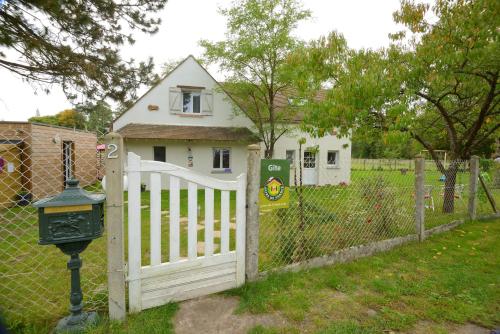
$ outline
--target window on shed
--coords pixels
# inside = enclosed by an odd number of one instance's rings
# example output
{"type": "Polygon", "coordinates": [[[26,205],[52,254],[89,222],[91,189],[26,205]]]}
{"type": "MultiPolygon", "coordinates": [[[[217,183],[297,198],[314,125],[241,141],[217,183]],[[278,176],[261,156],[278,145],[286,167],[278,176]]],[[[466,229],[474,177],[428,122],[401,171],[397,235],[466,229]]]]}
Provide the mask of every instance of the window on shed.
{"type": "Polygon", "coordinates": [[[328,151],[327,154],[327,165],[330,166],[335,166],[335,168],[338,164],[338,156],[339,152],[337,151],[328,151]]]}
{"type": "Polygon", "coordinates": [[[290,165],[294,165],[295,161],[295,150],[286,150],[286,158],[290,163],[290,165]]]}
{"type": "Polygon", "coordinates": [[[304,151],[304,163],[303,161],[304,168],[316,168],[316,153],[311,151],[304,151]]]}
{"type": "Polygon", "coordinates": [[[153,149],[154,156],[154,160],[157,161],[166,162],[166,150],[165,146],[154,146],[153,149]]]}

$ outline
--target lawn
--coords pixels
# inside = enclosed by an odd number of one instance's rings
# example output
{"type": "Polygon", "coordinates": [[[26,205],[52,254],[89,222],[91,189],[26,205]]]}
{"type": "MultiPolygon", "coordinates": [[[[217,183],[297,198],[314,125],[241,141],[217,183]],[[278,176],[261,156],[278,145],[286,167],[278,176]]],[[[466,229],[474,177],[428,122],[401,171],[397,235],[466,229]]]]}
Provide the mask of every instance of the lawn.
{"type": "MultiPolygon", "coordinates": [[[[377,333],[392,331],[406,332],[418,327],[426,333],[446,333],[462,324],[471,323],[488,328],[493,328],[500,325],[500,251],[498,244],[500,233],[500,219],[489,221],[469,222],[455,230],[431,237],[422,243],[414,242],[385,253],[352,262],[295,273],[274,274],[259,282],[248,284],[224,294],[240,297],[239,312],[264,313],[277,313],[286,320],[286,328],[264,328],[260,326],[252,329],[250,333],[377,333]]],[[[137,315],[129,316],[124,324],[110,323],[105,317],[98,326],[87,333],[173,333],[172,321],[179,304],[169,304],[164,306],[144,311],[137,315]]],[[[47,333],[53,324],[31,325],[16,332],[33,333],[47,333]]]]}
{"type": "Polygon", "coordinates": [[[451,232],[431,237],[423,243],[413,243],[388,252],[349,263],[295,273],[275,274],[260,282],[250,284],[229,293],[241,297],[240,310],[256,313],[277,312],[285,316],[290,323],[287,329],[254,329],[256,333],[290,332],[347,333],[380,333],[385,330],[406,331],[425,322],[430,328],[425,332],[446,333],[451,324],[473,323],[490,328],[500,325],[500,250],[498,246],[500,234],[500,219],[484,222],[470,222],[451,232]]]}

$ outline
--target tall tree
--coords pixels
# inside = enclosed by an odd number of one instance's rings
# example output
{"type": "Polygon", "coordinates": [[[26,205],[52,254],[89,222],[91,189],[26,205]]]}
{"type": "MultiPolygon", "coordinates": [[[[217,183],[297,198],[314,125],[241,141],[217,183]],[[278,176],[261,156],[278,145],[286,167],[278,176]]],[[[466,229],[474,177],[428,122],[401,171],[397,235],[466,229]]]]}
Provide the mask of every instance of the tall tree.
{"type": "Polygon", "coordinates": [[[48,92],[51,83],[60,85],[69,99],[74,99],[79,92],[90,99],[110,98],[119,101],[135,98],[135,91],[142,84],[149,84],[157,77],[152,74],[153,64],[151,59],[136,65],[133,60],[125,61],[120,57],[119,48],[126,43],[134,43],[133,32],[138,31],[151,34],[157,32],[160,21],[155,14],[165,6],[167,0],[90,0],[86,1],[72,0],[61,1],[57,0],[35,1],[18,0],[4,2],[0,8],[0,52],[0,66],[18,75],[27,81],[39,84],[48,92]]]}
{"type": "Polygon", "coordinates": [[[67,109],[57,114],[58,125],[66,127],[69,127],[79,129],[84,129],[85,127],[85,118],[83,114],[73,109],[67,109]]]}
{"type": "Polygon", "coordinates": [[[83,104],[78,104],[75,108],[75,110],[85,116],[86,121],[85,126],[88,131],[96,132],[97,136],[102,136],[106,134],[112,122],[113,118],[113,112],[109,105],[104,101],[99,101],[95,103],[90,102],[83,104]]]}
{"type": "Polygon", "coordinates": [[[265,143],[267,157],[273,156],[275,142],[288,130],[284,121],[293,118],[290,108],[279,108],[277,101],[278,95],[287,96],[287,91],[291,88],[287,58],[300,42],[291,35],[298,23],[310,17],[310,12],[303,9],[298,0],[233,0],[231,8],[219,10],[227,19],[227,26],[226,39],[220,42],[200,41],[200,45],[205,49],[205,60],[209,63],[217,63],[222,71],[228,74],[226,83],[224,87],[237,103],[241,105],[243,113],[253,121],[261,139],[265,143]]]}
{"type": "Polygon", "coordinates": [[[445,138],[452,159],[467,159],[492,137],[498,137],[500,125],[500,91],[499,87],[500,53],[498,14],[500,10],[500,2],[485,0],[437,0],[432,7],[412,0],[401,0],[401,9],[394,14],[396,22],[403,24],[407,30],[391,35],[395,43],[386,49],[375,51],[367,50],[351,51],[343,67],[332,70],[328,62],[319,67],[321,73],[334,72],[334,86],[324,107],[311,114],[308,121],[318,125],[341,124],[345,131],[350,127],[368,124],[386,132],[394,131],[407,132],[429,151],[440,171],[446,176],[443,212],[454,211],[454,193],[456,176],[459,166],[454,162],[448,167],[442,164],[436,152],[437,137],[445,138]]]}

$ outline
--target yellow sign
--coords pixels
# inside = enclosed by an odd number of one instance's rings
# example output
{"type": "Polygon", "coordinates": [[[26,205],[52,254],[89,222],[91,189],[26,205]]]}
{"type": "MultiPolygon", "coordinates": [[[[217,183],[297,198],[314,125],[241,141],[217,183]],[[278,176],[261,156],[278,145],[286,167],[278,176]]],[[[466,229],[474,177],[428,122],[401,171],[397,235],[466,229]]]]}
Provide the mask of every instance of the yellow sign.
{"type": "Polygon", "coordinates": [[[70,206],[52,207],[48,207],[44,208],[44,213],[48,214],[53,213],[77,212],[86,211],[92,211],[92,205],[88,204],[89,205],[76,205],[70,206]]]}

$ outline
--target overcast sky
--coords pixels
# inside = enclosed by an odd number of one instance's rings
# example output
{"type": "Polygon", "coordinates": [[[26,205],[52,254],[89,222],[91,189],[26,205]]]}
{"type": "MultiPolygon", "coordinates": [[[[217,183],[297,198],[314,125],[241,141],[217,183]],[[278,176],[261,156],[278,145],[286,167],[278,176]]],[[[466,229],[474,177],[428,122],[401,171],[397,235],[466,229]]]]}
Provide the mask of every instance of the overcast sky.
{"type": "MultiPolygon", "coordinates": [[[[197,57],[201,56],[202,50],[198,45],[199,39],[223,40],[225,30],[225,19],[216,12],[219,6],[227,7],[230,0],[169,0],[161,15],[163,22],[158,33],[152,36],[136,36],[137,41],[133,47],[128,47],[123,50],[124,57],[141,60],[152,56],[157,65],[170,60],[182,59],[191,54],[197,57]]],[[[392,13],[399,8],[399,0],[303,0],[304,7],[311,10],[313,18],[309,21],[301,24],[294,34],[300,38],[306,40],[314,39],[335,29],[344,34],[351,48],[376,48],[387,46],[389,42],[388,34],[398,30],[392,19],[392,13]]],[[[0,69],[0,120],[23,121],[35,115],[37,108],[41,115],[50,115],[72,107],[60,89],[53,87],[50,94],[34,91],[33,87],[4,69],[0,69]]],[[[212,75],[217,79],[222,79],[216,68],[208,68],[212,75]]],[[[145,86],[140,93],[146,91],[145,86]]]]}

